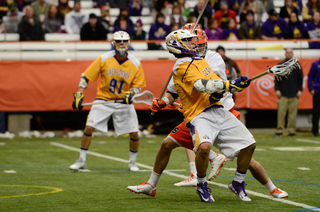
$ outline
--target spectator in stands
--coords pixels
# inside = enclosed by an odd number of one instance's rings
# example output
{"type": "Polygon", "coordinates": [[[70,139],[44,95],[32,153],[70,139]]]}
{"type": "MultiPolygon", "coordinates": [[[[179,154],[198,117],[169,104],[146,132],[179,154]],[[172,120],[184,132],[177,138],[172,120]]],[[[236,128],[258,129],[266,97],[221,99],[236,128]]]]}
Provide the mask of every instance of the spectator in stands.
{"type": "Polygon", "coordinates": [[[83,25],[83,24],[88,22],[88,14],[85,13],[81,11],[81,8],[80,1],[76,0],[74,2],[74,7],[72,11],[66,14],[65,18],[65,22],[66,32],[69,34],[80,34],[81,29],[83,25]]]}
{"type": "Polygon", "coordinates": [[[62,24],[64,24],[64,21],[66,14],[72,11],[72,9],[68,4],[69,0],[59,0],[58,5],[58,10],[62,17],[62,24]]]}
{"type": "Polygon", "coordinates": [[[288,26],[289,24],[289,31],[288,38],[291,39],[297,39],[308,38],[308,34],[307,29],[302,21],[301,23],[296,13],[292,12],[290,16],[290,20],[288,26]]]}
{"type": "MultiPolygon", "coordinates": [[[[308,34],[311,39],[320,39],[319,34],[320,36],[320,13],[318,12],[316,12],[313,14],[312,21],[309,21],[307,25],[308,34]]],[[[320,42],[309,42],[309,48],[312,49],[320,49],[320,42]]]]}
{"type": "MultiPolygon", "coordinates": [[[[120,27],[120,23],[119,23],[121,19],[125,18],[127,22],[128,26],[130,26],[133,30],[134,25],[132,21],[129,16],[129,11],[127,7],[121,7],[120,9],[120,13],[118,17],[115,21],[114,23],[114,27],[120,27]]],[[[132,33],[131,34],[132,36],[132,33]]]]}
{"type": "Polygon", "coordinates": [[[96,8],[100,8],[100,9],[105,6],[111,7],[110,6],[109,0],[93,0],[93,7],[96,8]]]}
{"type": "Polygon", "coordinates": [[[34,11],[34,15],[36,16],[41,23],[43,23],[44,20],[46,15],[48,14],[50,7],[50,5],[43,0],[36,0],[35,2],[31,3],[31,7],[32,7],[34,11]]]}
{"type": "Polygon", "coordinates": [[[38,19],[34,16],[33,8],[29,5],[25,7],[25,16],[23,16],[23,17],[20,23],[19,22],[18,30],[20,37],[20,41],[39,41],[44,40],[44,35],[41,24],[38,19]]]}
{"type": "Polygon", "coordinates": [[[313,102],[312,121],[312,131],[313,135],[318,137],[319,135],[319,127],[320,107],[320,59],[314,62],[313,62],[309,71],[308,78],[308,88],[310,92],[313,97],[313,102]]]}
{"type": "Polygon", "coordinates": [[[214,19],[217,19],[219,26],[222,29],[226,28],[227,26],[228,19],[233,19],[235,24],[235,27],[237,27],[236,13],[232,10],[228,8],[228,5],[226,0],[222,0],[220,3],[220,10],[217,11],[214,16],[214,19]]]}
{"type": "Polygon", "coordinates": [[[156,0],[153,8],[151,14],[154,19],[156,19],[157,15],[160,13],[162,13],[166,18],[166,16],[171,14],[172,10],[172,6],[174,6],[167,0],[156,0]]]}
{"type": "Polygon", "coordinates": [[[61,31],[62,17],[57,8],[55,5],[51,5],[49,11],[44,20],[44,25],[45,33],[60,33],[61,31]]]}
{"type": "Polygon", "coordinates": [[[178,24],[180,28],[185,25],[185,24],[187,20],[187,18],[183,15],[181,10],[179,6],[174,6],[172,10],[172,14],[165,17],[165,22],[163,22],[167,25],[171,26],[171,24],[178,24]]]}
{"type": "Polygon", "coordinates": [[[117,18],[119,25],[114,24],[114,31],[112,32],[123,31],[127,32],[130,36],[130,38],[132,37],[133,29],[133,28],[128,22],[126,16],[122,15],[120,15],[118,19],[117,18]]]}
{"type": "MultiPolygon", "coordinates": [[[[208,4],[206,7],[200,20],[199,23],[202,29],[205,29],[207,26],[208,21],[212,18],[212,7],[208,4]]],[[[194,8],[193,12],[191,14],[196,17],[198,17],[201,11],[205,4],[206,0],[198,0],[198,3],[194,8]]]]}
{"type": "Polygon", "coordinates": [[[296,8],[293,4],[293,0],[285,0],[285,6],[281,7],[279,17],[283,18],[288,24],[289,22],[290,16],[293,12],[294,13],[298,14],[298,8],[296,8]]]}
{"type": "Polygon", "coordinates": [[[110,14],[110,7],[108,6],[103,6],[101,9],[101,15],[100,17],[96,17],[98,18],[98,22],[100,22],[104,27],[107,32],[108,34],[110,30],[108,29],[112,26],[114,26],[114,21],[113,23],[112,18],[110,14]]]}
{"type": "Polygon", "coordinates": [[[208,25],[208,26],[205,30],[205,32],[208,38],[208,40],[221,40],[222,38],[222,30],[218,25],[218,21],[215,19],[210,19],[208,25]]]}
{"type": "Polygon", "coordinates": [[[6,32],[9,33],[18,33],[18,26],[21,20],[24,15],[24,13],[19,11],[14,2],[12,2],[9,6],[9,11],[7,12],[6,19],[4,19],[5,29],[6,32]]]}
{"type": "MultiPolygon", "coordinates": [[[[164,24],[165,17],[164,16],[162,13],[159,13],[156,18],[155,23],[156,24],[151,25],[149,33],[149,40],[165,40],[165,38],[171,31],[171,30],[170,26],[164,24]]],[[[161,45],[159,45],[155,43],[148,43],[148,49],[151,50],[157,50],[162,49],[161,45]]]]}
{"type": "Polygon", "coordinates": [[[135,25],[135,28],[133,32],[132,40],[146,40],[146,33],[143,29],[143,27],[142,29],[143,25],[141,19],[138,19],[135,25]]]}
{"type": "Polygon", "coordinates": [[[254,19],[254,13],[252,10],[248,10],[246,13],[246,21],[240,25],[239,34],[240,39],[261,39],[261,28],[260,24],[255,22],[254,19]]]}
{"type": "Polygon", "coordinates": [[[179,25],[179,24],[176,23],[172,23],[170,26],[171,32],[177,30],[181,28],[179,25]]]}
{"type": "Polygon", "coordinates": [[[239,32],[238,28],[236,28],[234,20],[231,18],[229,18],[227,22],[227,27],[224,28],[222,34],[222,39],[227,40],[231,40],[229,41],[233,40],[231,41],[239,40],[239,32]]]}
{"type": "Polygon", "coordinates": [[[288,36],[288,24],[282,18],[278,17],[278,14],[275,9],[272,9],[268,11],[269,18],[262,26],[262,33],[261,38],[265,40],[275,40],[287,38],[285,37],[288,36]]]}
{"type": "MultiPolygon", "coordinates": [[[[248,0],[252,3],[252,7],[255,14],[255,22],[260,24],[266,21],[268,17],[267,18],[267,14],[265,8],[260,0],[248,0]]],[[[243,2],[240,7],[239,12],[241,14],[244,8],[244,6],[245,2],[243,2]]]]}
{"type": "MultiPolygon", "coordinates": [[[[302,95],[303,83],[303,72],[300,64],[298,61],[298,65],[292,70],[292,74],[288,76],[280,78],[279,80],[276,76],[274,80],[275,86],[276,96],[278,97],[277,118],[277,129],[274,137],[282,137],[285,129],[286,121],[287,125],[288,136],[296,136],[296,119],[298,111],[299,99],[302,95]],[[285,119],[287,114],[287,120],[285,119]]],[[[293,49],[286,49],[285,54],[285,59],[278,64],[282,64],[287,61],[293,58],[293,49]]]]}
{"type": "Polygon", "coordinates": [[[154,6],[154,1],[146,0],[141,0],[141,2],[143,6],[143,7],[148,8],[150,12],[151,12],[154,6]]]}
{"type": "Polygon", "coordinates": [[[140,0],[131,0],[131,2],[130,2],[128,7],[129,9],[129,16],[141,16],[142,14],[141,15],[143,7],[143,6],[140,0]]]}
{"type": "Polygon", "coordinates": [[[188,23],[195,23],[197,19],[197,17],[192,14],[191,14],[188,19],[187,22],[188,23]]]}
{"type": "Polygon", "coordinates": [[[230,58],[226,57],[225,52],[225,48],[223,46],[219,46],[216,48],[216,52],[220,54],[226,65],[226,71],[227,79],[229,80],[233,80],[241,76],[241,73],[238,67],[236,62],[230,58]]]}
{"type": "Polygon", "coordinates": [[[7,15],[7,13],[9,10],[9,5],[13,3],[15,3],[16,6],[19,11],[22,11],[23,9],[23,4],[22,6],[21,1],[17,0],[0,0],[0,18],[1,20],[3,16],[7,15]]]}
{"type": "Polygon", "coordinates": [[[268,10],[273,9],[275,8],[274,4],[274,0],[261,0],[262,3],[266,11],[270,11],[268,10]]]}
{"type": "Polygon", "coordinates": [[[214,13],[220,9],[220,0],[210,0],[209,3],[214,13]]]}
{"type": "Polygon", "coordinates": [[[237,14],[238,14],[240,7],[240,6],[243,1],[244,0],[227,0],[228,6],[228,8],[232,10],[237,14]]]}
{"type": "Polygon", "coordinates": [[[109,0],[109,1],[111,8],[115,8],[128,7],[128,6],[130,2],[130,0],[109,0]]]}
{"type": "Polygon", "coordinates": [[[240,24],[241,24],[246,21],[246,15],[248,10],[252,10],[253,12],[252,3],[252,2],[248,0],[246,1],[245,1],[243,10],[242,11],[240,14],[240,24]]]}
{"type": "Polygon", "coordinates": [[[302,13],[303,21],[307,22],[312,20],[312,17],[315,12],[320,12],[320,0],[308,0],[308,1],[304,7],[303,8],[302,13]]]}
{"type": "Polygon", "coordinates": [[[303,6],[302,1],[303,0],[293,0],[293,6],[297,8],[298,10],[298,15],[301,15],[303,6]]]}
{"type": "Polygon", "coordinates": [[[82,41],[83,40],[106,40],[107,32],[100,22],[98,22],[97,16],[93,13],[92,12],[89,16],[89,22],[86,23],[82,26],[80,36],[82,41]]]}
{"type": "Polygon", "coordinates": [[[174,6],[179,6],[182,14],[188,19],[191,13],[191,9],[189,5],[188,4],[187,2],[186,4],[186,0],[177,0],[174,4],[174,6]]]}

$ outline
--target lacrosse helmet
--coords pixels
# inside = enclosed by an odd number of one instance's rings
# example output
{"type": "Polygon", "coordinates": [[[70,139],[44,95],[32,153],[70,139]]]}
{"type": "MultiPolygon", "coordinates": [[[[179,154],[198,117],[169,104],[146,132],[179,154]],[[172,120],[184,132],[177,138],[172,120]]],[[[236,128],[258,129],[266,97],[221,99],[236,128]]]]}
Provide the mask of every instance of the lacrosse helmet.
{"type": "Polygon", "coordinates": [[[193,34],[190,31],[186,30],[180,29],[172,32],[168,35],[166,37],[166,46],[170,53],[174,54],[175,56],[180,55],[191,55],[194,57],[198,56],[198,52],[197,43],[198,40],[197,35],[193,34]]]}
{"type": "Polygon", "coordinates": [[[113,32],[112,41],[113,48],[118,55],[124,56],[126,54],[130,47],[130,37],[128,33],[124,31],[118,31],[114,33],[113,32]],[[121,46],[117,46],[117,43],[123,43],[126,42],[126,44],[121,46]]]}
{"type": "MultiPolygon", "coordinates": [[[[207,45],[207,37],[205,31],[201,29],[200,25],[198,24],[195,29],[194,32],[194,34],[196,34],[198,38],[198,42],[199,56],[204,58],[206,54],[208,48],[207,45]]],[[[193,23],[187,23],[180,29],[183,29],[191,31],[193,28],[195,24],[193,23]]]]}

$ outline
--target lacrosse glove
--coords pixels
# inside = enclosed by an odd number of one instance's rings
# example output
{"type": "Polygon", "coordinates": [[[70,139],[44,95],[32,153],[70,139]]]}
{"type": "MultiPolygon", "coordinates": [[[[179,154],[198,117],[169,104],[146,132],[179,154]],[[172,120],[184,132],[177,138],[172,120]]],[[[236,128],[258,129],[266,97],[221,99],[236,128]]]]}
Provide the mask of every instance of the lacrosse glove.
{"type": "Polygon", "coordinates": [[[240,92],[244,89],[250,85],[251,80],[249,80],[246,76],[242,76],[234,80],[227,80],[225,83],[225,85],[226,91],[232,92],[231,93],[236,91],[240,92]]]}
{"type": "Polygon", "coordinates": [[[131,91],[126,91],[124,97],[125,98],[123,98],[121,103],[124,104],[132,104],[132,98],[133,96],[131,91]]]}
{"type": "Polygon", "coordinates": [[[151,107],[150,107],[153,112],[158,112],[158,110],[159,110],[166,107],[169,102],[169,99],[166,97],[161,98],[160,100],[155,98],[156,99],[153,99],[151,107]]]}
{"type": "Polygon", "coordinates": [[[72,105],[73,109],[78,109],[79,111],[82,110],[83,107],[82,104],[84,96],[83,93],[82,93],[78,91],[78,92],[73,94],[74,98],[72,105]]]}
{"type": "Polygon", "coordinates": [[[224,91],[222,92],[215,92],[210,95],[209,99],[211,103],[215,103],[219,101],[220,101],[221,98],[223,98],[224,91]]]}

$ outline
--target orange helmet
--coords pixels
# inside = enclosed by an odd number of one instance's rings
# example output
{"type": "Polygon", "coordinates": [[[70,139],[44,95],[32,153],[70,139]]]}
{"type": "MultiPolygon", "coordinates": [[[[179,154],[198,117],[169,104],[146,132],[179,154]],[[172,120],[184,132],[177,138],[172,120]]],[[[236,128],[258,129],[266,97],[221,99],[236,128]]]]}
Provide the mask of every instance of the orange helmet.
{"type": "MultiPolygon", "coordinates": [[[[198,23],[193,33],[197,35],[198,41],[196,44],[198,44],[199,46],[199,56],[204,57],[205,57],[207,49],[207,37],[204,30],[203,31],[198,23]],[[204,44],[202,45],[199,44],[204,44]]],[[[196,23],[187,23],[180,29],[185,29],[191,31],[193,28],[195,24],[196,23]]]]}

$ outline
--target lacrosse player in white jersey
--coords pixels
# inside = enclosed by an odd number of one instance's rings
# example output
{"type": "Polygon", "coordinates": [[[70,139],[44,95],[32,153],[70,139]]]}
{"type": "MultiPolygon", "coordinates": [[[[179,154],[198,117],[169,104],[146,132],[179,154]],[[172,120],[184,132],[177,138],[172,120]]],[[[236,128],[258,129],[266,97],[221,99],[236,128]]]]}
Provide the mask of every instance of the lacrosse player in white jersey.
{"type": "Polygon", "coordinates": [[[86,157],[91,141],[92,133],[96,130],[108,133],[108,121],[112,115],[114,128],[117,135],[129,134],[130,138],[130,155],[128,167],[130,171],[140,171],[136,164],[136,160],[139,143],[138,128],[138,120],[136,112],[131,100],[132,96],[140,92],[142,87],[146,86],[144,74],[142,66],[139,60],[127,51],[130,47],[130,37],[128,33],[123,31],[118,31],[113,34],[112,43],[114,51],[110,51],[98,57],[86,70],[81,76],[78,92],[74,94],[74,100],[72,105],[73,109],[81,110],[84,96],[84,92],[90,80],[94,82],[101,76],[101,81],[98,87],[95,102],[106,102],[105,104],[99,104],[93,105],[88,116],[81,143],[80,157],[75,163],[70,166],[70,170],[75,170],[84,169],[86,164],[86,157]],[[113,100],[124,100],[120,103],[113,103],[107,102],[113,100]]]}

